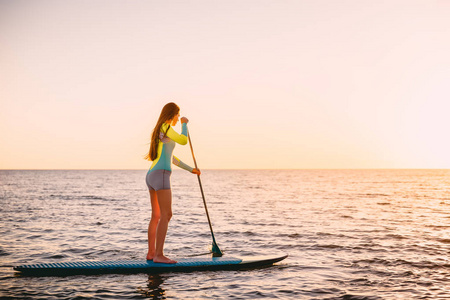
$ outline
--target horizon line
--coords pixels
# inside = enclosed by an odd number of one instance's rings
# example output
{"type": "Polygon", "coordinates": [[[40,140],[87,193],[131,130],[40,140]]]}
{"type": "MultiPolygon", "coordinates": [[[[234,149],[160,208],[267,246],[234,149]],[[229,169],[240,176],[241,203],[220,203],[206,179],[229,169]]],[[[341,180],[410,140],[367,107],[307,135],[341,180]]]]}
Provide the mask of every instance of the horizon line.
{"type": "MultiPolygon", "coordinates": [[[[328,170],[450,170],[450,168],[238,168],[202,168],[202,170],[232,171],[251,170],[262,170],[260,171],[267,170],[267,171],[274,170],[328,170]]],[[[69,169],[60,168],[62,169],[4,169],[0,168],[0,171],[144,171],[148,170],[147,168],[143,169],[137,169],[129,168],[131,169],[124,168],[96,169],[86,169],[88,168],[73,169],[67,168],[69,169]]],[[[173,169],[174,171],[179,169],[173,169]]]]}

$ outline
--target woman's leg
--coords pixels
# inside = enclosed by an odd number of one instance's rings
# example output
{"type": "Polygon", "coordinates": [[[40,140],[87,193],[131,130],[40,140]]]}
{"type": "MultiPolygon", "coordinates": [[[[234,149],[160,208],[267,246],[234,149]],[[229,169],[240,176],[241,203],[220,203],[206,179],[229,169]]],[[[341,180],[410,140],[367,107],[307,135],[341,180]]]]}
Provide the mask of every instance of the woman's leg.
{"type": "Polygon", "coordinates": [[[154,262],[163,263],[176,263],[176,261],[165,257],[163,251],[166,234],[167,234],[168,224],[172,216],[172,200],[171,189],[163,189],[156,192],[157,196],[157,200],[159,205],[160,211],[160,217],[156,232],[156,245],[155,254],[153,260],[154,262]]]}
{"type": "Polygon", "coordinates": [[[160,210],[158,202],[157,195],[156,191],[152,189],[149,190],[150,194],[150,198],[152,210],[152,214],[151,219],[149,223],[148,230],[148,251],[146,259],[148,260],[152,260],[154,256],[155,252],[155,248],[156,244],[155,245],[156,235],[156,230],[160,217],[160,210]]]}

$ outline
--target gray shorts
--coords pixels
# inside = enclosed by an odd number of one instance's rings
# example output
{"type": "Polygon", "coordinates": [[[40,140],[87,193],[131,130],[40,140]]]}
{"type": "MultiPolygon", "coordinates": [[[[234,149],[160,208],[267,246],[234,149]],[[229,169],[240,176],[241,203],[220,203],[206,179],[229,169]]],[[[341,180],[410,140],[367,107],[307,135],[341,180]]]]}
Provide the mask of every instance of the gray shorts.
{"type": "Polygon", "coordinates": [[[154,190],[156,191],[164,189],[171,189],[170,182],[171,171],[166,170],[162,169],[158,169],[160,170],[149,171],[146,176],[146,183],[149,189],[150,190],[154,190]]]}

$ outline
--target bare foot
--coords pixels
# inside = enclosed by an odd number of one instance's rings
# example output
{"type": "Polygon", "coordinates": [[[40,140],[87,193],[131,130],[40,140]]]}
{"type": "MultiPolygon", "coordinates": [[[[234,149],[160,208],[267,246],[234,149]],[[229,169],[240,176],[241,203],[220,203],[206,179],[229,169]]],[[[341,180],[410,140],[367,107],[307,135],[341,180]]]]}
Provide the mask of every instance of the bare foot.
{"type": "Polygon", "coordinates": [[[178,262],[177,261],[170,259],[164,256],[156,256],[153,258],[153,262],[158,263],[174,264],[178,262]]]}
{"type": "Polygon", "coordinates": [[[146,257],[147,260],[153,260],[154,254],[148,253],[146,257]]]}

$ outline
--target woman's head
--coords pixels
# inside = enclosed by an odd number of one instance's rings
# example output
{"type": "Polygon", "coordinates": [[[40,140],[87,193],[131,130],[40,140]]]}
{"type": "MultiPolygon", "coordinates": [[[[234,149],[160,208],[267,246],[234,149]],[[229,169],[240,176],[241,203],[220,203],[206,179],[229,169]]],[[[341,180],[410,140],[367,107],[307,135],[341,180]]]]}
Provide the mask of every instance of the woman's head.
{"type": "Polygon", "coordinates": [[[177,104],[170,102],[165,105],[162,110],[159,119],[157,123],[161,121],[161,125],[165,122],[170,122],[171,124],[174,122],[173,126],[175,126],[177,121],[178,121],[180,108],[179,108],[177,104]]]}
{"type": "Polygon", "coordinates": [[[145,159],[153,161],[157,158],[157,153],[159,141],[159,137],[161,126],[165,123],[175,126],[178,121],[179,117],[179,113],[180,109],[177,104],[171,102],[166,104],[163,108],[161,112],[158,120],[154,128],[152,133],[150,146],[149,153],[145,157],[145,159]]]}

